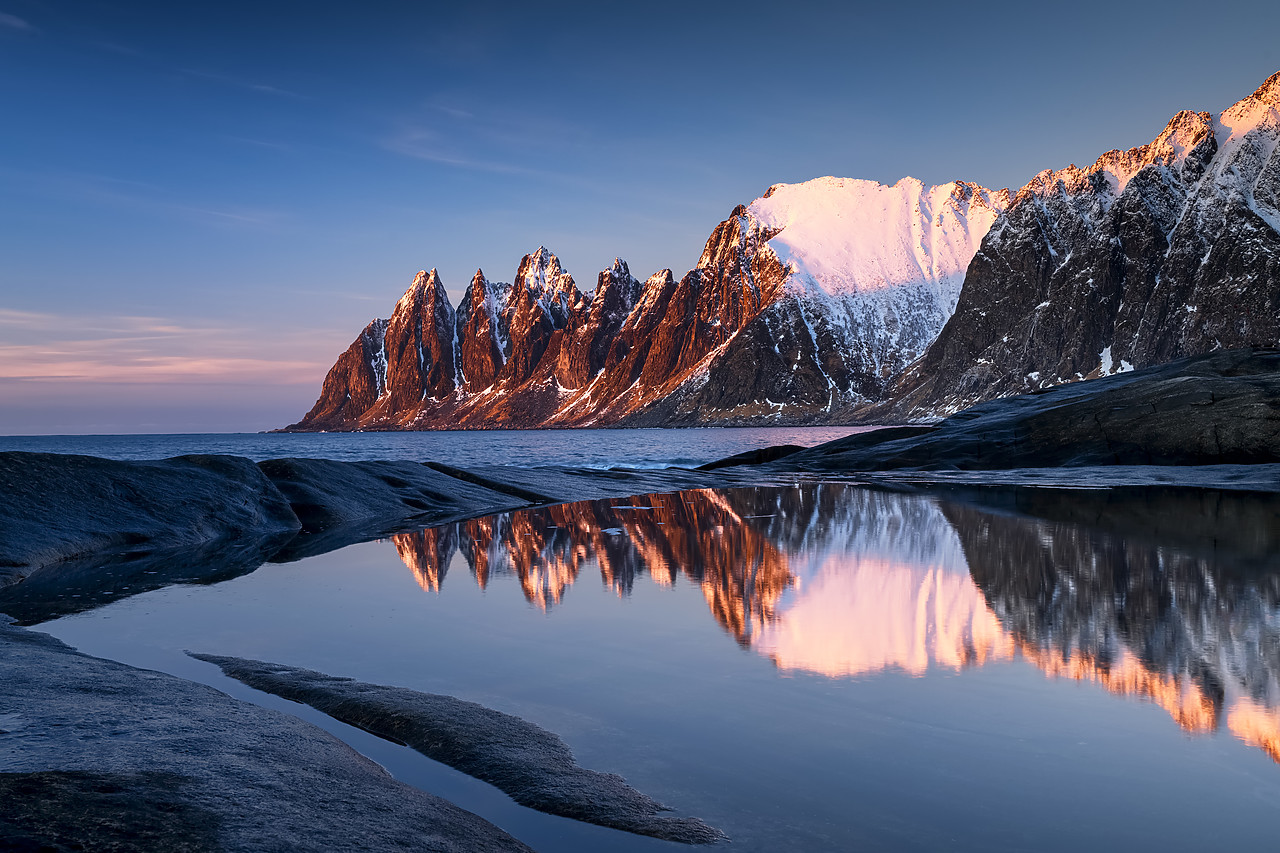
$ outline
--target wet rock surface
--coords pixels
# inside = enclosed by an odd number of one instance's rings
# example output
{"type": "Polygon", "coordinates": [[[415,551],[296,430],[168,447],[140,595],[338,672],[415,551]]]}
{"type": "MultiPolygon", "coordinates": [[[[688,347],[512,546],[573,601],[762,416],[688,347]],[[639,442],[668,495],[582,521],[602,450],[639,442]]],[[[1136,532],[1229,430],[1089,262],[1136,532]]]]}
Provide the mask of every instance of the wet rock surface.
{"type": "Polygon", "coordinates": [[[233,699],[210,687],[80,654],[52,637],[0,622],[0,788],[21,800],[6,798],[0,825],[0,840],[13,842],[6,849],[30,849],[290,851],[298,850],[529,851],[528,847],[477,816],[398,781],[332,736],[298,719],[233,699]]]}
{"type": "Polygon", "coordinates": [[[339,720],[395,742],[405,744],[427,756],[498,787],[518,803],[545,812],[634,833],[690,844],[714,843],[724,835],[695,818],[670,816],[666,807],[627,785],[623,777],[585,769],[577,765],[569,749],[558,736],[522,719],[452,697],[366,683],[303,669],[239,658],[190,653],[193,657],[219,666],[225,674],[259,690],[311,706],[339,720]]]}

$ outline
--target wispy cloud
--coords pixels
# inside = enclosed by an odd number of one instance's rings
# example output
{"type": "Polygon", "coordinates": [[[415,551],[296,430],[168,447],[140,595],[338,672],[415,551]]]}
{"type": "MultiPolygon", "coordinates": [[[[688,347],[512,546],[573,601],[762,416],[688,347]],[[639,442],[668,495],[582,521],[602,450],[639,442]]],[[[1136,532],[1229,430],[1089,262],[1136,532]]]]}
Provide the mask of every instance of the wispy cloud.
{"type": "Polygon", "coordinates": [[[447,115],[457,119],[470,120],[475,118],[474,113],[460,108],[439,104],[432,104],[433,108],[447,115]]]}
{"type": "Polygon", "coordinates": [[[189,77],[230,86],[263,94],[301,100],[312,100],[308,96],[275,86],[239,78],[226,74],[194,69],[180,69],[181,73],[189,77]]]}
{"type": "Polygon", "coordinates": [[[213,205],[174,198],[171,191],[152,184],[107,176],[71,173],[40,173],[0,169],[0,180],[16,184],[40,195],[161,214],[168,216],[176,215],[213,224],[277,227],[289,217],[283,211],[252,207],[213,205]]]}
{"type": "Polygon", "coordinates": [[[226,141],[235,143],[285,152],[294,151],[293,147],[285,143],[240,136],[227,135],[223,137],[226,141]]]}
{"type": "MultiPolygon", "coordinates": [[[[625,168],[619,169],[616,164],[644,160],[631,152],[635,143],[629,134],[616,132],[614,125],[599,126],[568,121],[548,111],[518,104],[504,109],[441,96],[387,122],[392,129],[375,142],[381,149],[406,157],[472,171],[531,178],[563,188],[571,187],[602,196],[626,195],[633,198],[640,191],[625,168]]],[[[664,203],[670,203],[669,192],[659,194],[664,203]]]]}
{"type": "Polygon", "coordinates": [[[29,32],[35,31],[35,27],[23,18],[8,13],[0,12],[0,28],[29,32]]]}
{"type": "Polygon", "coordinates": [[[589,144],[591,130],[540,113],[519,109],[506,112],[468,108],[453,102],[441,100],[426,103],[409,115],[402,116],[392,122],[394,129],[379,140],[380,147],[406,157],[471,170],[563,180],[569,176],[537,164],[561,156],[567,151],[589,144]]]}
{"type": "Polygon", "coordinates": [[[135,48],[129,46],[118,42],[104,40],[89,42],[92,46],[98,49],[121,56],[133,58],[143,58],[143,53],[135,48]]]}
{"type": "Polygon", "coordinates": [[[439,132],[425,127],[407,127],[384,139],[382,145],[386,150],[412,158],[461,168],[505,174],[523,174],[530,175],[545,174],[526,167],[496,160],[480,159],[464,154],[439,132]]]}
{"type": "Polygon", "coordinates": [[[55,318],[54,315],[35,312],[31,312],[0,308],[0,328],[6,327],[36,329],[42,329],[49,328],[55,318]]]}
{"type": "Polygon", "coordinates": [[[387,305],[387,299],[385,294],[373,294],[357,292],[330,290],[323,290],[308,288],[291,287],[284,291],[293,294],[312,298],[335,299],[344,299],[362,302],[376,303],[384,307],[387,305]]]}
{"type": "Polygon", "coordinates": [[[288,385],[319,383],[340,345],[312,332],[226,326],[199,326],[161,317],[121,315],[106,316],[46,313],[0,308],[0,332],[6,342],[0,344],[0,379],[37,382],[164,383],[288,385]]]}

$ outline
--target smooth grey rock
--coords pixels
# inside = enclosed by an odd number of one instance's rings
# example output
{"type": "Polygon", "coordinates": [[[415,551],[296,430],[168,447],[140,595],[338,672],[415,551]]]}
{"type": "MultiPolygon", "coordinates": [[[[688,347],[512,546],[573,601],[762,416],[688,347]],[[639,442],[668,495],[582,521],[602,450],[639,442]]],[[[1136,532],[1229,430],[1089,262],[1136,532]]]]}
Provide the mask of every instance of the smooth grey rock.
{"type": "Polygon", "coordinates": [[[430,757],[498,787],[519,804],[545,812],[634,833],[691,844],[711,843],[724,839],[723,834],[694,818],[665,816],[666,807],[627,785],[623,777],[584,769],[575,762],[569,749],[559,737],[523,719],[452,697],[366,683],[304,669],[231,657],[190,653],[193,657],[219,666],[225,674],[257,689],[309,705],[337,719],[398,743],[405,744],[430,757]]]}
{"type": "Polygon", "coordinates": [[[282,532],[298,530],[298,521],[279,492],[250,460],[232,456],[195,455],[148,462],[123,462],[84,456],[4,451],[0,457],[0,586],[20,580],[38,567],[77,556],[109,550],[144,550],[154,547],[204,544],[214,541],[278,536],[282,532]]]}
{"type": "Polygon", "coordinates": [[[83,655],[50,636],[6,625],[0,618],[0,774],[0,788],[26,792],[20,808],[5,801],[0,829],[24,845],[30,838],[51,846],[94,836],[106,815],[114,833],[126,833],[122,850],[165,852],[184,849],[170,842],[190,829],[191,850],[261,851],[529,851],[528,847],[475,815],[400,782],[332,736],[296,718],[236,700],[208,686],[83,655]],[[171,832],[157,824],[157,810],[172,810],[171,832]],[[128,795],[117,797],[111,787],[116,785],[128,795]]]}

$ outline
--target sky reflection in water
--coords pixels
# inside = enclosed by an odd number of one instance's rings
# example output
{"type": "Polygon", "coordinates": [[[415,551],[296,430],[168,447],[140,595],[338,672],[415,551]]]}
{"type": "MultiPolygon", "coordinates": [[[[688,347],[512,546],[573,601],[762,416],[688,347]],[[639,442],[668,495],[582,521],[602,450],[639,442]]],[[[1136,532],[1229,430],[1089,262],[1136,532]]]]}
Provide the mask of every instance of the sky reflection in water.
{"type": "MultiPolygon", "coordinates": [[[[263,659],[474,700],[532,720],[562,735],[586,767],[623,773],[639,789],[728,831],[737,850],[914,849],[1184,849],[1267,845],[1280,812],[1280,532],[1274,502],[1247,496],[1108,492],[1032,493],[997,509],[834,484],[697,491],[524,510],[416,532],[255,572],[215,586],[162,589],[42,626],[84,651],[197,678],[239,696],[299,713],[298,708],[247,689],[180,655],[182,648],[263,659]]],[[[409,781],[460,802],[542,850],[680,849],[529,813],[394,746],[378,743],[305,711],[409,781]]]]}

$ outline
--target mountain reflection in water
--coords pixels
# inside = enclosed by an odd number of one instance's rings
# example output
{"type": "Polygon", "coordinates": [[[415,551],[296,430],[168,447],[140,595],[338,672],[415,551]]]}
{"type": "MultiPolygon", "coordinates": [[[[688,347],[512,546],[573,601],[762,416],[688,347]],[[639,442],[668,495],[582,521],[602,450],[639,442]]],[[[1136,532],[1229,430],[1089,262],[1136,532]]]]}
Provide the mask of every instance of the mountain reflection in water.
{"type": "Polygon", "coordinates": [[[1089,506],[1098,496],[1060,494],[1034,517],[839,484],[816,485],[695,491],[622,500],[590,501],[524,510],[392,537],[398,553],[426,591],[440,592],[453,555],[460,553],[482,590],[496,576],[515,575],[528,602],[545,610],[559,604],[584,569],[597,570],[604,584],[624,597],[643,574],[664,587],[682,578],[699,586],[715,619],[739,644],[771,659],[780,669],[840,677],[865,676],[891,669],[919,676],[934,668],[954,670],[1022,657],[1049,675],[1096,683],[1114,694],[1152,700],[1190,734],[1227,730],[1280,762],[1280,567],[1274,504],[1247,496],[1183,499],[1172,513],[1144,496],[1138,513],[1126,505],[1089,506]],[[1154,529],[1149,520],[1131,530],[1105,530],[1076,518],[1127,518],[1169,518],[1181,536],[1154,529]]]}

